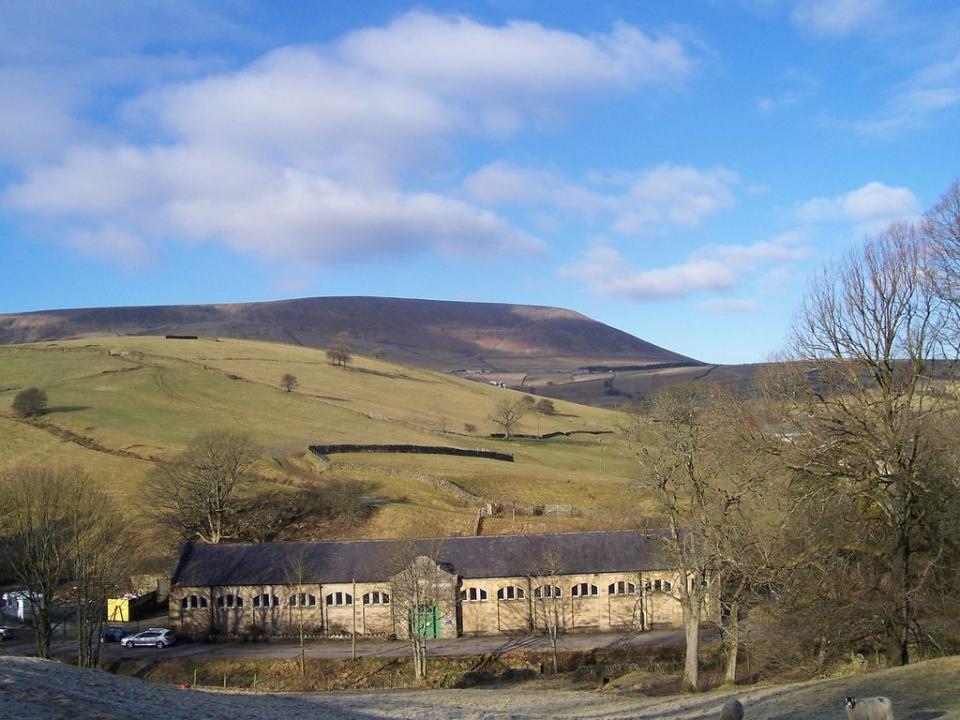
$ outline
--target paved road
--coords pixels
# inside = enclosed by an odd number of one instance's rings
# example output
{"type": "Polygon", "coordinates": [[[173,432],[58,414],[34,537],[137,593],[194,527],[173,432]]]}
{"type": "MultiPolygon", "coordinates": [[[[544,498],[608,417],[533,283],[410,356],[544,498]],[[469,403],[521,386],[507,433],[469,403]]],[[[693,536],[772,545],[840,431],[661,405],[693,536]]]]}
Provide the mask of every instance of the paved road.
{"type": "MultiPolygon", "coordinates": [[[[163,649],[141,647],[128,649],[118,645],[111,644],[104,647],[103,657],[107,660],[136,658],[187,657],[220,658],[274,658],[297,657],[299,650],[297,643],[276,641],[256,644],[226,643],[182,643],[163,649]]],[[[434,656],[466,656],[501,653],[519,649],[549,649],[549,640],[541,634],[521,637],[462,637],[457,639],[428,641],[428,654],[434,656]]],[[[651,631],[635,634],[593,633],[589,634],[569,633],[560,639],[559,646],[561,650],[585,650],[624,646],[678,645],[683,643],[683,634],[679,631],[651,631]]],[[[363,657],[402,657],[410,653],[409,645],[403,641],[357,640],[357,655],[363,657]]],[[[310,640],[306,645],[306,657],[325,658],[351,657],[351,642],[343,640],[310,640]]],[[[21,630],[16,639],[0,644],[0,655],[28,655],[34,652],[32,639],[26,630],[21,630]]],[[[68,656],[76,653],[76,643],[66,640],[54,642],[53,651],[55,656],[68,656]]]]}

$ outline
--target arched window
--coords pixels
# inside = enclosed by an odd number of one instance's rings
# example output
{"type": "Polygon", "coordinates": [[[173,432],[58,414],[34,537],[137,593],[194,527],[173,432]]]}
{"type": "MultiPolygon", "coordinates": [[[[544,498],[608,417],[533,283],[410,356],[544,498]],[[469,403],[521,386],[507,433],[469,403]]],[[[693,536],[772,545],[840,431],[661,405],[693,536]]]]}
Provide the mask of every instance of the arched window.
{"type": "Polygon", "coordinates": [[[300,593],[299,595],[295,594],[289,597],[289,603],[291,607],[315,607],[317,604],[317,599],[314,594],[300,593]]]}
{"type": "Polygon", "coordinates": [[[480,602],[488,600],[488,594],[486,590],[473,587],[461,590],[460,597],[462,601],[469,602],[480,602]]]}
{"type": "Polygon", "coordinates": [[[521,600],[525,598],[525,592],[523,588],[518,586],[509,586],[498,589],[497,596],[498,600],[521,600]]]}
{"type": "Polygon", "coordinates": [[[378,591],[374,591],[363,594],[363,605],[386,605],[390,604],[390,595],[386,592],[378,591]]]}
{"type": "Polygon", "coordinates": [[[636,594],[636,586],[633,582],[619,581],[608,585],[608,595],[629,595],[636,594]]]}
{"type": "Polygon", "coordinates": [[[227,594],[225,595],[221,595],[216,598],[216,603],[218,608],[238,608],[243,607],[243,598],[239,595],[227,594]]]}
{"type": "Polygon", "coordinates": [[[181,599],[181,609],[187,609],[208,608],[208,603],[206,597],[195,595],[188,595],[181,599]]]}
{"type": "Polygon", "coordinates": [[[657,579],[652,582],[649,581],[645,583],[644,590],[647,592],[655,591],[660,592],[670,592],[672,588],[671,582],[669,581],[657,579]]]}
{"type": "Polygon", "coordinates": [[[266,593],[254,596],[253,600],[253,607],[258,608],[262,608],[275,607],[279,606],[279,599],[277,596],[266,593]]]}
{"type": "Polygon", "coordinates": [[[326,596],[326,606],[351,606],[353,603],[353,598],[351,594],[343,592],[334,592],[336,593],[331,593],[326,596]]]}
{"type": "Polygon", "coordinates": [[[545,585],[535,588],[534,593],[534,598],[539,599],[558,598],[562,597],[562,590],[560,586],[552,585],[545,585]]]}
{"type": "Polygon", "coordinates": [[[571,593],[573,597],[585,597],[598,595],[598,587],[595,585],[584,582],[584,583],[575,584],[572,588],[572,592],[571,593]]]}

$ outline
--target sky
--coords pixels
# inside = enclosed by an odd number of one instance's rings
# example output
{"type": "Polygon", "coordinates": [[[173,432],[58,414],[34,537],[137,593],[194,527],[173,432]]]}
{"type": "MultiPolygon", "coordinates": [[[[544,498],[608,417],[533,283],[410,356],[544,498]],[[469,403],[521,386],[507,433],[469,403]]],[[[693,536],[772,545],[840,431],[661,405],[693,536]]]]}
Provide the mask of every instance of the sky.
{"type": "Polygon", "coordinates": [[[0,313],[72,307],[261,301],[309,296],[366,295],[549,305],[570,308],[672,350],[710,362],[760,362],[778,350],[812,273],[895,220],[917,220],[960,173],[960,4],[874,0],[693,0],[673,3],[458,0],[443,3],[141,0],[0,0],[0,313]]]}

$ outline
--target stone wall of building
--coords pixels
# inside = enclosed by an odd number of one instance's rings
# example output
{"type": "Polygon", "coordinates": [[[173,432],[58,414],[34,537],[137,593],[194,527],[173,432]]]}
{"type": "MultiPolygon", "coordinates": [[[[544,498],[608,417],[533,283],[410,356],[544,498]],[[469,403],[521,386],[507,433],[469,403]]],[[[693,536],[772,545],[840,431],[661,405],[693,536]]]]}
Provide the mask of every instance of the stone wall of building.
{"type": "MultiPolygon", "coordinates": [[[[682,612],[675,595],[679,579],[676,573],[664,572],[614,573],[472,579],[459,579],[455,575],[441,574],[433,591],[433,602],[439,610],[439,637],[520,633],[543,627],[554,616],[565,630],[608,630],[682,626],[682,612]],[[545,587],[560,587],[559,598],[545,587]]],[[[302,618],[305,632],[309,635],[407,636],[406,612],[402,597],[396,596],[393,582],[361,582],[351,583],[304,584],[298,589],[291,585],[215,587],[172,587],[170,595],[170,618],[174,627],[183,633],[200,635],[213,632],[234,635],[249,633],[253,627],[269,635],[296,635],[302,618]]]]}

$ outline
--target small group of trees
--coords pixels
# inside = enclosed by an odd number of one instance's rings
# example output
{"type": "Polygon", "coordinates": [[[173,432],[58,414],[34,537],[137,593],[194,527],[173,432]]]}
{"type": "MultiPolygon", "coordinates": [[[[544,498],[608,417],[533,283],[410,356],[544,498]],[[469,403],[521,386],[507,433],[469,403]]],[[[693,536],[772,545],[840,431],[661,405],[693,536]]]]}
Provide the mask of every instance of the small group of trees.
{"type": "Polygon", "coordinates": [[[543,398],[538,401],[529,395],[524,395],[516,400],[503,400],[497,403],[493,412],[490,416],[490,420],[502,429],[506,439],[510,439],[515,432],[521,421],[528,413],[535,412],[540,415],[553,415],[556,411],[554,404],[551,400],[543,398]]]}
{"type": "Polygon", "coordinates": [[[337,334],[333,339],[326,351],[326,356],[331,365],[344,368],[348,367],[353,360],[353,356],[350,344],[350,334],[344,331],[337,334]]]}

